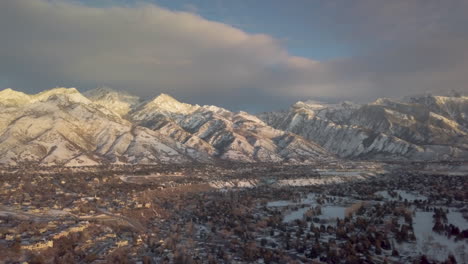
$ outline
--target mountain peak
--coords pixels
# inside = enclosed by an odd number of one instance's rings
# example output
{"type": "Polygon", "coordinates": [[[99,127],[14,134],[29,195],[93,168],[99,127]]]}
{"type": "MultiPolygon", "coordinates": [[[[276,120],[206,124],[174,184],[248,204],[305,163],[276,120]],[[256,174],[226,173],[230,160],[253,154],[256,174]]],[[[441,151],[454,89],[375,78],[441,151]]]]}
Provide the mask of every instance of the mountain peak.
{"type": "Polygon", "coordinates": [[[114,98],[126,99],[130,99],[133,101],[139,101],[139,97],[132,95],[125,91],[121,90],[116,90],[109,87],[100,87],[90,90],[87,91],[83,93],[85,96],[94,101],[103,99],[114,98]]]}
{"type": "Polygon", "coordinates": [[[10,88],[0,91],[0,103],[9,106],[17,106],[40,101],[46,101],[53,96],[62,96],[66,97],[72,101],[76,102],[85,103],[89,103],[89,100],[83,96],[81,94],[76,88],[65,88],[61,87],[59,88],[55,88],[41,92],[37,94],[31,95],[16,91],[10,88]]]}
{"type": "Polygon", "coordinates": [[[7,94],[13,92],[19,93],[21,92],[14,91],[14,90],[10,88],[7,88],[5,89],[1,91],[0,90],[0,95],[5,94],[7,94]]]}
{"type": "Polygon", "coordinates": [[[0,95],[3,97],[4,96],[15,97],[24,96],[28,96],[28,95],[22,92],[16,91],[10,88],[6,88],[6,89],[0,91],[0,95]]]}
{"type": "Polygon", "coordinates": [[[145,107],[155,108],[166,112],[187,114],[192,112],[199,108],[199,106],[180,102],[168,94],[162,93],[160,95],[155,98],[149,103],[145,107]]]}
{"type": "Polygon", "coordinates": [[[3,89],[5,90],[0,91],[0,104],[3,104],[9,106],[15,106],[23,104],[29,102],[30,98],[30,96],[22,92],[16,91],[10,88],[3,89]]]}
{"type": "Polygon", "coordinates": [[[374,101],[369,104],[372,105],[386,105],[394,101],[388,98],[382,97],[383,98],[378,98],[374,101]]]}
{"type": "Polygon", "coordinates": [[[308,109],[315,110],[319,110],[327,107],[327,104],[325,103],[313,100],[309,100],[305,101],[299,101],[294,104],[293,107],[307,107],[308,109]]]}
{"type": "Polygon", "coordinates": [[[134,106],[135,106],[140,102],[140,98],[136,96],[131,95],[125,91],[115,90],[111,88],[107,87],[98,87],[98,88],[86,91],[84,94],[85,96],[95,103],[108,108],[118,114],[122,116],[128,114],[134,106]]]}
{"type": "Polygon", "coordinates": [[[47,90],[46,90],[35,95],[34,96],[36,97],[47,96],[55,94],[72,94],[81,93],[75,88],[58,87],[47,90]]]}
{"type": "Polygon", "coordinates": [[[62,99],[66,98],[67,100],[68,101],[78,103],[89,104],[90,100],[85,97],[75,88],[74,88],[59,87],[48,90],[42,92],[31,96],[32,100],[31,99],[31,103],[39,101],[47,101],[52,98],[62,98],[62,99]]]}
{"type": "Polygon", "coordinates": [[[157,103],[163,103],[172,102],[181,103],[173,97],[165,93],[162,93],[156,97],[152,100],[152,102],[157,103]]]}
{"type": "Polygon", "coordinates": [[[329,103],[312,100],[309,100],[305,101],[299,101],[295,103],[292,107],[292,109],[300,109],[312,111],[318,111],[327,109],[331,110],[344,109],[357,108],[359,105],[349,101],[344,101],[337,103],[329,103]]]}

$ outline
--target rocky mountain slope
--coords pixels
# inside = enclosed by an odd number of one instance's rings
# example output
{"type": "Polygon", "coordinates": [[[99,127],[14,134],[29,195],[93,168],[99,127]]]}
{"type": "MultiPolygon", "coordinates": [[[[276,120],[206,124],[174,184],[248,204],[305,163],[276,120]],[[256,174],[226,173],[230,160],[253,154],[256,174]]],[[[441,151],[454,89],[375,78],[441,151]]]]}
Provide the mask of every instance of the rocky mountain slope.
{"type": "Polygon", "coordinates": [[[334,155],[344,158],[374,159],[439,160],[468,159],[468,97],[423,96],[400,100],[379,99],[370,104],[358,105],[348,102],[337,104],[324,104],[312,101],[298,102],[287,111],[266,113],[255,116],[242,111],[237,113],[215,106],[202,106],[183,103],[166,94],[162,94],[150,100],[144,101],[137,97],[107,88],[99,88],[82,94],[73,88],[57,88],[32,95],[8,89],[0,91],[0,164],[36,163],[48,165],[91,165],[113,163],[150,163],[213,162],[220,160],[251,162],[303,162],[334,159],[334,155]]]}
{"type": "Polygon", "coordinates": [[[468,159],[468,97],[421,96],[402,101],[379,99],[370,104],[362,105],[356,105],[346,102],[335,105],[318,104],[317,102],[299,102],[293,105],[288,111],[267,113],[258,116],[267,123],[275,128],[296,133],[319,144],[329,151],[345,158],[384,159],[446,160],[451,159],[468,159]]]}
{"type": "Polygon", "coordinates": [[[245,112],[234,113],[225,109],[214,106],[201,106],[182,103],[168,95],[163,94],[137,108],[131,113],[129,118],[136,124],[153,129],[191,147],[204,151],[215,157],[228,160],[251,162],[278,162],[282,161],[297,162],[329,158],[329,156],[325,150],[316,144],[294,134],[272,128],[256,117],[245,112]]]}
{"type": "Polygon", "coordinates": [[[113,111],[121,116],[125,116],[135,107],[141,102],[140,98],[136,96],[131,95],[123,91],[118,91],[105,87],[102,87],[84,92],[83,95],[95,103],[105,107],[113,111]]]}
{"type": "Polygon", "coordinates": [[[158,132],[143,127],[135,126],[130,122],[123,119],[113,111],[91,101],[82,95],[75,89],[57,88],[34,95],[28,95],[8,89],[0,92],[0,163],[12,165],[27,162],[39,163],[45,165],[64,165],[68,166],[89,165],[108,163],[150,163],[169,162],[210,161],[211,157],[192,148],[186,146],[158,132]]]}
{"type": "Polygon", "coordinates": [[[167,95],[163,94],[152,100],[142,103],[139,98],[106,88],[101,88],[86,92],[87,98],[73,88],[58,88],[31,95],[9,89],[0,91],[0,164],[9,164],[34,163],[46,165],[60,165],[73,166],[105,164],[109,163],[140,164],[195,162],[213,162],[219,159],[250,162],[264,161],[269,162],[298,162],[331,158],[323,148],[296,135],[271,128],[256,117],[243,112],[235,113],[213,106],[203,106],[184,104],[167,95]]]}

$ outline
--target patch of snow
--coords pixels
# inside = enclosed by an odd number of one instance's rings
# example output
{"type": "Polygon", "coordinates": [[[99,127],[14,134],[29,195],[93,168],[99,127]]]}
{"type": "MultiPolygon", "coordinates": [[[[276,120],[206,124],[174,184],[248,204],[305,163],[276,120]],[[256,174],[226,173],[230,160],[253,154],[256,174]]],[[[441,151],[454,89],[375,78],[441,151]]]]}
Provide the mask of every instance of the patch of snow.
{"type": "Polygon", "coordinates": [[[438,234],[432,231],[433,221],[432,212],[423,212],[417,211],[415,214],[413,226],[416,239],[416,243],[409,243],[395,244],[401,254],[425,254],[430,259],[441,261],[446,260],[449,254],[453,254],[459,263],[468,263],[468,254],[466,254],[468,247],[468,243],[466,240],[462,241],[456,241],[452,238],[449,238],[444,235],[438,234]]]}

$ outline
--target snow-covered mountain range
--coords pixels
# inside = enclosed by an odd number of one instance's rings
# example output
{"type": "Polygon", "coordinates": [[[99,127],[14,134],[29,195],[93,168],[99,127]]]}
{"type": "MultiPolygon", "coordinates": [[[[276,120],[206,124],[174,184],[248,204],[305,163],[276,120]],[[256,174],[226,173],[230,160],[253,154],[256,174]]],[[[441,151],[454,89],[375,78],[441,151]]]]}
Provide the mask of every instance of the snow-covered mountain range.
{"type": "Polygon", "coordinates": [[[35,95],[28,95],[8,89],[0,92],[0,163],[11,165],[26,162],[35,162],[46,165],[66,165],[70,166],[87,165],[94,165],[106,163],[145,163],[202,161],[211,160],[210,156],[188,147],[156,131],[134,125],[113,111],[86,98],[75,89],[57,88],[35,95]]]}
{"type": "Polygon", "coordinates": [[[424,96],[401,101],[381,99],[366,105],[358,105],[348,102],[337,104],[324,104],[312,101],[298,102],[287,111],[265,113],[255,116],[242,111],[237,113],[215,106],[202,106],[183,103],[166,94],[162,94],[150,100],[144,101],[127,93],[106,88],[100,88],[82,93],[73,88],[55,88],[34,95],[30,95],[10,89],[0,90],[0,164],[36,163],[46,165],[59,165],[72,166],[106,164],[139,164],[230,161],[253,162],[290,162],[294,163],[341,158],[439,160],[468,158],[468,97],[448,97],[424,96]]]}
{"type": "Polygon", "coordinates": [[[320,146],[297,135],[272,128],[256,117],[243,112],[235,113],[213,106],[201,106],[182,103],[163,93],[152,100],[142,102],[136,97],[106,88],[101,88],[86,92],[85,96],[73,88],[57,88],[32,95],[8,89],[0,91],[0,164],[38,163],[45,165],[61,165],[72,166],[105,164],[136,163],[141,164],[194,162],[214,162],[218,160],[226,160],[250,162],[300,162],[333,158],[329,153],[320,146]]]}
{"type": "Polygon", "coordinates": [[[134,123],[162,133],[188,146],[198,149],[218,158],[229,160],[252,162],[258,161],[263,162],[278,162],[283,161],[300,162],[312,159],[321,159],[328,156],[327,152],[320,146],[295,134],[272,128],[255,116],[244,112],[235,113],[216,106],[201,106],[182,103],[168,95],[163,94],[137,108],[130,114],[130,118],[134,123]]]}
{"type": "Polygon", "coordinates": [[[468,97],[447,97],[427,95],[400,101],[385,99],[379,99],[372,103],[363,105],[358,105],[347,102],[334,105],[320,104],[316,102],[299,102],[293,105],[288,111],[265,113],[258,116],[268,124],[278,129],[295,133],[316,142],[332,153],[344,158],[438,160],[468,159],[468,97]]]}

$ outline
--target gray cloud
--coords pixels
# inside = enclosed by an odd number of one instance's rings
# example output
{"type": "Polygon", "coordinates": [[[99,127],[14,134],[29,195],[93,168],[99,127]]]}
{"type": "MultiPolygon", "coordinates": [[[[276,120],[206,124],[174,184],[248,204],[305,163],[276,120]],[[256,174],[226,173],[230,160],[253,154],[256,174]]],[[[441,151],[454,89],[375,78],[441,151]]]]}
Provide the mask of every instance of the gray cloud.
{"type": "Polygon", "coordinates": [[[289,55],[278,40],[267,35],[249,34],[228,25],[207,20],[193,13],[170,11],[151,4],[142,4],[135,6],[97,8],[66,1],[30,0],[6,0],[0,2],[0,83],[31,92],[58,86],[73,86],[83,89],[104,85],[129,91],[141,96],[153,96],[161,92],[169,93],[185,101],[204,104],[218,104],[232,109],[247,108],[253,110],[269,109],[309,97],[336,99],[370,100],[380,96],[400,96],[428,91],[441,91],[455,88],[467,92],[468,74],[468,34],[458,19],[466,5],[453,3],[438,10],[441,1],[377,1],[386,4],[380,7],[373,1],[363,0],[348,8],[341,8],[347,4],[337,1],[326,6],[324,12],[337,12],[336,21],[325,22],[341,41],[357,44],[372,43],[357,56],[320,62],[289,55]],[[451,9],[456,9],[456,14],[448,20],[451,9]],[[349,26],[343,26],[343,20],[348,22],[349,26]]]}

